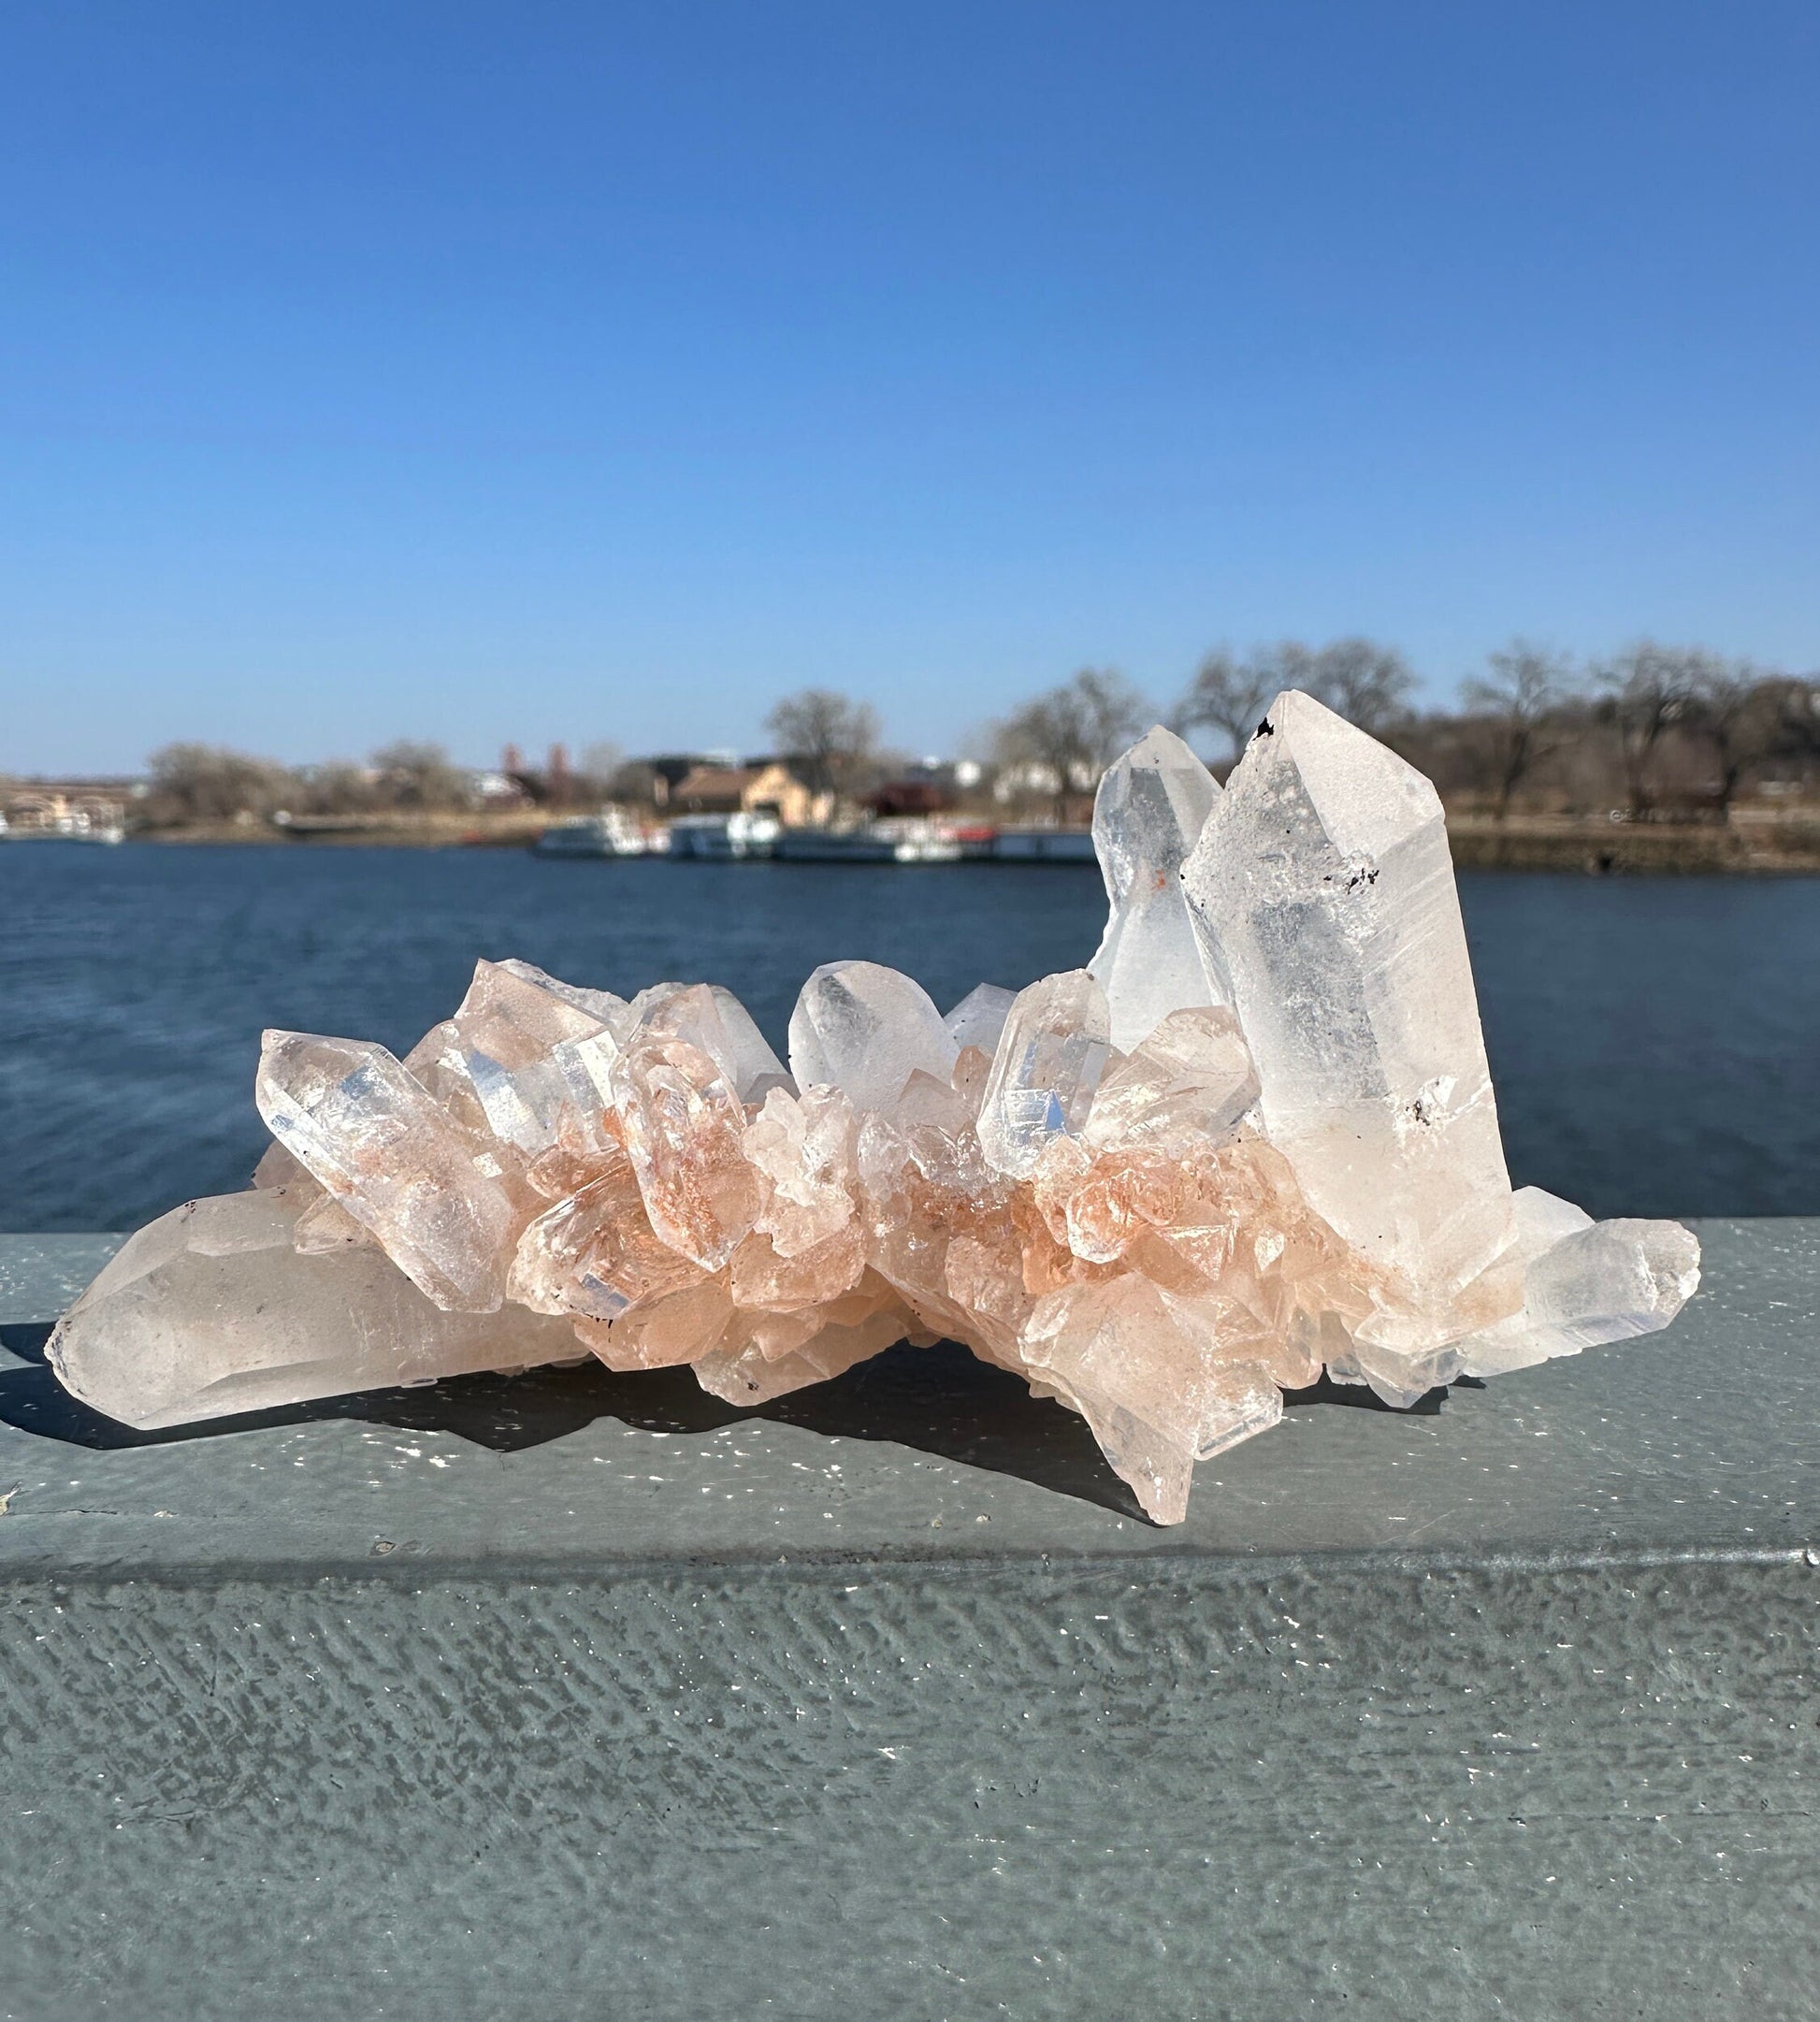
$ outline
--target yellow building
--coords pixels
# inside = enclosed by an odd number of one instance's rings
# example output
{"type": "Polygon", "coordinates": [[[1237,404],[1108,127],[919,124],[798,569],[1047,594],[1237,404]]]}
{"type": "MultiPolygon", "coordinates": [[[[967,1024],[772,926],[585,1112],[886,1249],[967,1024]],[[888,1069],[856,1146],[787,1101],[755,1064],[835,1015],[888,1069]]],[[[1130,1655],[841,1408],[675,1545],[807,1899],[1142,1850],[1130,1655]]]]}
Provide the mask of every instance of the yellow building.
{"type": "Polygon", "coordinates": [[[805,827],[826,821],[831,811],[831,796],[816,795],[782,763],[773,762],[759,766],[741,767],[695,766],[679,781],[669,796],[668,804],[672,813],[722,815],[744,812],[772,814],[786,827],[805,827]]]}

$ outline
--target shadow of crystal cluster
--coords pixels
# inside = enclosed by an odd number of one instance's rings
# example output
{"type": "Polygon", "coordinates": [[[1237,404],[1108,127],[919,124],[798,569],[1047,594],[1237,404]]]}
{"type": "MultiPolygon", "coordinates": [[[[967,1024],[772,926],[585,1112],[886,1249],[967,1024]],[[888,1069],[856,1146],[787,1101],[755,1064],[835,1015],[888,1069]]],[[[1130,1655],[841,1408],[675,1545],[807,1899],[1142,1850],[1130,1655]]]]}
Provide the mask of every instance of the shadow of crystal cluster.
{"type": "Polygon", "coordinates": [[[1180,739],[1155,729],[1106,773],[1093,821],[1111,917],[1091,961],[1014,992],[984,983],[945,1016],[911,978],[866,961],[827,964],[803,985],[781,1062],[733,995],[711,985],[661,984],[628,1001],[512,962],[481,962],[461,1006],[400,1061],[372,1043],[279,1031],[265,1035],[256,1101],[274,1140],[248,1192],[189,1203],[137,1234],[59,1324],[48,1355],[72,1394],[131,1426],[158,1427],[351,1392],[595,1355],[615,1371],[686,1365],[715,1397],[755,1405],[836,1376],[894,1343],[954,1339],[1078,1413],[1152,1518],[1183,1518],[1194,1464],[1276,1423],[1284,1394],[1328,1376],[1405,1407],[1460,1375],[1491,1376],[1667,1325],[1698,1283],[1697,1244],[1674,1222],[1607,1221],[1508,1178],[1439,801],[1419,773],[1304,694],[1275,701],[1223,791],[1180,739]]]}

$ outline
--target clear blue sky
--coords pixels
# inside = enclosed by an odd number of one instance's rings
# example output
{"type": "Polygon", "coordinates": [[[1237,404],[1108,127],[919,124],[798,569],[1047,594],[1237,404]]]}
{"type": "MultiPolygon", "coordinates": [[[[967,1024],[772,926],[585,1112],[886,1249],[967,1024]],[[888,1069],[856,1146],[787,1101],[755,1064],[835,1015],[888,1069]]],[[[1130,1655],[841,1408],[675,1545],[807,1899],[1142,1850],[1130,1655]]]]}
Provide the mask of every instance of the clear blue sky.
{"type": "Polygon", "coordinates": [[[501,744],[756,745],[770,700],[810,681],[868,696],[901,745],[932,751],[1083,663],[1115,664],[1165,702],[1209,643],[1365,629],[1404,645],[1437,696],[1513,630],[1596,653],[1647,629],[1810,669],[1820,651],[1820,5],[171,5],[11,7],[0,28],[0,769],[129,768],[164,740],[199,737],[304,760],[426,734],[479,761],[501,744]]]}

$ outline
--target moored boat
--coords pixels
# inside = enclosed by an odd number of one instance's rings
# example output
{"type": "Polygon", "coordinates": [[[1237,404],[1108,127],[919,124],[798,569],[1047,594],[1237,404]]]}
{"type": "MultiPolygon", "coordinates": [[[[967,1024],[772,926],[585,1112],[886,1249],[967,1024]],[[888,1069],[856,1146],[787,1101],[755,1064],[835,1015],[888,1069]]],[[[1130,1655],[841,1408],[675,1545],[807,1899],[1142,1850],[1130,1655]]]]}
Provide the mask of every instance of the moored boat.
{"type": "Polygon", "coordinates": [[[677,817],[669,827],[669,855],[677,860],[743,860],[771,858],[782,827],[773,815],[744,811],[725,816],[686,816],[677,817]]]}
{"type": "Polygon", "coordinates": [[[546,829],[532,846],[533,854],[544,858],[573,859],[630,858],[649,854],[650,843],[644,831],[621,810],[614,807],[596,814],[568,818],[546,829]]]}

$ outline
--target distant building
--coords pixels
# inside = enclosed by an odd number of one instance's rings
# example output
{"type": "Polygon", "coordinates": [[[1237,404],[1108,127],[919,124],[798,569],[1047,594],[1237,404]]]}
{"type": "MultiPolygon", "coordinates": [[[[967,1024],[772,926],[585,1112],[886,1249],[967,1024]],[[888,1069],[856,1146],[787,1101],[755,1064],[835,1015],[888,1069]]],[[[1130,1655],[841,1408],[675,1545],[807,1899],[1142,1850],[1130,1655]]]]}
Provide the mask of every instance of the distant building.
{"type": "Polygon", "coordinates": [[[817,796],[785,765],[774,762],[758,766],[694,765],[672,787],[667,804],[675,813],[719,815],[762,813],[773,815],[786,827],[804,827],[827,818],[827,796],[817,796]]]}
{"type": "Polygon", "coordinates": [[[715,765],[718,761],[709,754],[663,754],[634,760],[623,770],[643,779],[648,776],[650,801],[659,810],[671,807],[676,789],[684,778],[696,770],[715,765]]]}
{"type": "Polygon", "coordinates": [[[932,758],[909,765],[880,782],[868,798],[868,804],[878,816],[924,816],[953,812],[965,794],[978,787],[982,770],[975,760],[947,761],[932,758]]]}
{"type": "Polygon", "coordinates": [[[881,816],[928,816],[950,811],[954,804],[954,796],[938,782],[926,779],[910,778],[883,781],[868,798],[867,804],[873,813],[881,816]]]}
{"type": "Polygon", "coordinates": [[[131,791],[131,782],[73,781],[47,784],[0,786],[0,834],[14,839],[39,837],[118,841],[123,833],[126,809],[122,788],[131,791]]]}

